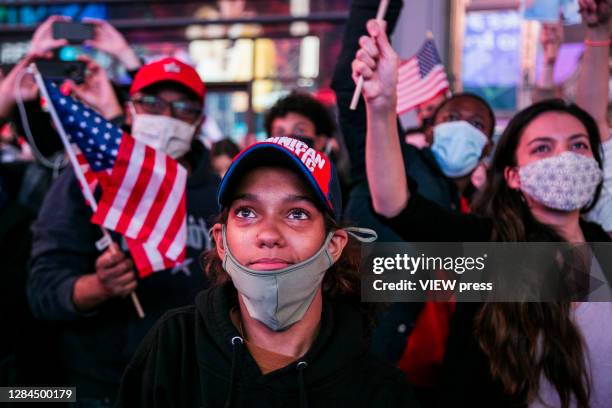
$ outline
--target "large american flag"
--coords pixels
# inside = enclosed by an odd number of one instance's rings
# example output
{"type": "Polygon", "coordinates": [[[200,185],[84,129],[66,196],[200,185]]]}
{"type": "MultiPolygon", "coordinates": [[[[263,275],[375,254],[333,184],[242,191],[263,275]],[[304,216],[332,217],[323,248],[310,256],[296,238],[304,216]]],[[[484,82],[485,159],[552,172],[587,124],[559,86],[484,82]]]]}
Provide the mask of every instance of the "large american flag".
{"type": "Polygon", "coordinates": [[[433,39],[428,38],[416,55],[401,63],[398,69],[397,100],[397,114],[400,115],[414,108],[418,105],[431,99],[449,89],[449,85],[446,74],[433,39]]]}
{"type": "Polygon", "coordinates": [[[92,222],[122,234],[125,238],[140,276],[179,265],[185,260],[187,231],[185,201],[187,171],[176,160],[139,142],[103,118],[97,113],[69,96],[63,95],[55,84],[46,81],[47,91],[64,129],[75,149],[80,169],[84,174],[89,187],[93,191],[99,182],[102,192],[97,208],[92,217],[92,222]]]}

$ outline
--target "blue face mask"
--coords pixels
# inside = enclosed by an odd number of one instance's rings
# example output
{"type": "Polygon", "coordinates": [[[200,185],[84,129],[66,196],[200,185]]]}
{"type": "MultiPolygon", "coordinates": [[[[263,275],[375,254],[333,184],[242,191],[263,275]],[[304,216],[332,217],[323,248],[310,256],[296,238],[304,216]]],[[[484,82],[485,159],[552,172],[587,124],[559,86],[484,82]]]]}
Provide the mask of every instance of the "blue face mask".
{"type": "Polygon", "coordinates": [[[434,139],[431,150],[436,160],[442,171],[446,176],[455,178],[465,176],[475,169],[479,162],[484,146],[488,143],[488,139],[482,132],[466,121],[453,121],[439,124],[434,127],[434,139]]]}

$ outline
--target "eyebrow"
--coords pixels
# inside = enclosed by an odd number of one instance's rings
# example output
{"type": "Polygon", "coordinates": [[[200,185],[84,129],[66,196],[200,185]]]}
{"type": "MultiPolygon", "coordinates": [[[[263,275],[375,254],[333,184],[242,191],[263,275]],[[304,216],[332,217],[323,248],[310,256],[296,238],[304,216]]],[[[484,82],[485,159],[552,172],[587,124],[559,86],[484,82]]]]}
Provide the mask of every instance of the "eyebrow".
{"type": "Polygon", "coordinates": [[[582,138],[587,138],[588,140],[588,135],[580,133],[581,134],[575,134],[569,137],[570,140],[582,138]]]}
{"type": "MultiPolygon", "coordinates": [[[[527,145],[531,145],[532,143],[539,142],[547,142],[556,140],[556,138],[547,136],[540,136],[530,141],[527,145]]],[[[587,134],[579,133],[579,134],[575,134],[569,137],[570,140],[581,138],[588,138],[587,134]]]]}

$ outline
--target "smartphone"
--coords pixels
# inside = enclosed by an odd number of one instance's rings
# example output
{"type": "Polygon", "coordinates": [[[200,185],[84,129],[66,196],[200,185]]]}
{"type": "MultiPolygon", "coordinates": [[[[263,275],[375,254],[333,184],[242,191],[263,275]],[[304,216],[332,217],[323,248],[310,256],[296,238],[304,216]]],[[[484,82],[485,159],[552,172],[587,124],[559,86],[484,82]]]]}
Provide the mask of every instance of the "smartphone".
{"type": "Polygon", "coordinates": [[[94,38],[94,28],[93,24],[78,22],[68,22],[58,21],[53,24],[53,37],[56,39],[67,39],[69,43],[81,43],[86,40],[90,40],[94,38]]]}
{"type": "Polygon", "coordinates": [[[36,59],[35,62],[37,68],[43,78],[56,82],[61,82],[66,79],[70,79],[77,84],[83,83],[85,78],[86,64],[84,61],[63,61],[56,59],[36,59]]]}

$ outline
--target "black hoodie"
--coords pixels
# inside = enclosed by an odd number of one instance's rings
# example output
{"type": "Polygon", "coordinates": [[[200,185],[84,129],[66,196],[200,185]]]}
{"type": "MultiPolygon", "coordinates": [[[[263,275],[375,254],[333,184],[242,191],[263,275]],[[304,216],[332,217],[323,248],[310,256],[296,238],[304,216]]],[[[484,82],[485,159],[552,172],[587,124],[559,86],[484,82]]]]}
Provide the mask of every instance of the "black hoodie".
{"type": "Polygon", "coordinates": [[[117,403],[118,407],[240,407],[246,406],[269,407],[381,406],[388,407],[395,406],[408,408],[418,406],[411,389],[400,371],[377,360],[368,353],[364,333],[363,320],[357,308],[347,301],[324,299],[320,331],[310,350],[302,357],[284,368],[262,375],[230,318],[230,310],[238,304],[236,291],[231,283],[205,290],[197,296],[194,306],[181,308],[167,313],[146,337],[124,374],[117,403]]]}

